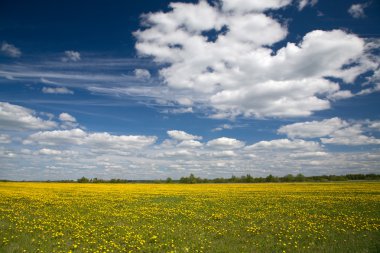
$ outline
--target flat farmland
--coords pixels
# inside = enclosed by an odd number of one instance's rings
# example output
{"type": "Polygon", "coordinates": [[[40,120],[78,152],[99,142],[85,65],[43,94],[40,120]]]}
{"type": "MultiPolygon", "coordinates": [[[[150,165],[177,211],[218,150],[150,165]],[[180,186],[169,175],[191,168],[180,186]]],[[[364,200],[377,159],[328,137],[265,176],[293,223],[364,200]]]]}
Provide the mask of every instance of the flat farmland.
{"type": "Polygon", "coordinates": [[[373,182],[244,184],[198,184],[194,185],[176,184],[89,184],[67,183],[23,183],[5,182],[0,184],[0,252],[193,252],[380,252],[380,182],[373,182]]]}

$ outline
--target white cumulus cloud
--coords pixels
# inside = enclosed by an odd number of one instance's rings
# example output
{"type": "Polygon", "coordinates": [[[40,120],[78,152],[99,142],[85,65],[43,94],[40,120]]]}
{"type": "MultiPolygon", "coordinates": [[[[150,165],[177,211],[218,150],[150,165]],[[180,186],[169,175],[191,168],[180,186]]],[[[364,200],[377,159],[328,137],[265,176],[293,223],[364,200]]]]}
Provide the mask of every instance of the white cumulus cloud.
{"type": "Polygon", "coordinates": [[[35,133],[31,135],[25,140],[22,142],[25,144],[30,144],[37,143],[41,145],[53,145],[51,146],[66,144],[72,144],[76,145],[83,144],[85,141],[86,136],[87,138],[87,133],[85,132],[81,129],[73,129],[69,130],[60,130],[46,131],[42,131],[35,133]]]}
{"type": "Polygon", "coordinates": [[[79,128],[66,130],[42,131],[38,132],[31,135],[22,142],[26,145],[34,144],[54,146],[62,146],[66,145],[79,146],[101,152],[105,152],[108,150],[128,150],[139,149],[150,145],[156,142],[157,137],[153,136],[131,135],[113,135],[106,132],[102,133],[88,133],[79,128]]]}
{"type": "Polygon", "coordinates": [[[64,52],[64,54],[65,56],[60,59],[64,62],[76,62],[81,60],[81,56],[79,52],[71,50],[68,50],[64,52]]]}
{"type": "Polygon", "coordinates": [[[311,6],[315,6],[313,5],[317,4],[318,0],[299,0],[298,7],[299,10],[301,10],[307,6],[309,5],[311,6]]]}
{"type": "Polygon", "coordinates": [[[365,8],[369,6],[369,3],[365,3],[361,4],[352,4],[348,10],[348,12],[352,17],[357,18],[362,18],[366,17],[364,10],[365,8]]]}
{"type": "Polygon", "coordinates": [[[278,151],[287,151],[291,150],[306,151],[310,152],[311,151],[318,151],[322,149],[319,143],[317,142],[311,141],[307,141],[299,139],[292,140],[286,139],[276,139],[278,140],[265,141],[261,141],[252,145],[246,147],[246,150],[269,151],[267,150],[278,151]]]}
{"type": "Polygon", "coordinates": [[[5,134],[0,134],[0,144],[7,144],[12,142],[10,141],[12,141],[10,136],[5,134]]]}
{"type": "Polygon", "coordinates": [[[186,133],[187,132],[176,130],[170,130],[166,133],[172,138],[179,141],[185,141],[196,140],[200,140],[203,138],[200,136],[198,136],[186,133]]]}
{"type": "Polygon", "coordinates": [[[34,111],[24,107],[17,105],[12,104],[5,102],[0,102],[0,129],[11,130],[32,130],[45,129],[49,129],[53,128],[57,126],[56,122],[49,120],[45,120],[37,116],[34,111]]]}
{"type": "Polygon", "coordinates": [[[375,137],[364,135],[363,132],[362,125],[360,124],[353,124],[351,126],[337,130],[328,137],[330,138],[321,138],[321,142],[327,144],[344,145],[348,145],[352,146],[357,145],[371,145],[375,144],[379,145],[380,143],[380,139],[375,138],[375,137]]]}
{"type": "Polygon", "coordinates": [[[211,130],[215,132],[216,131],[221,131],[227,129],[234,129],[232,128],[234,127],[229,124],[225,124],[221,125],[211,130]]]}
{"type": "Polygon", "coordinates": [[[335,116],[334,118],[322,120],[323,121],[315,121],[296,123],[288,125],[283,126],[278,129],[278,133],[282,134],[286,134],[289,138],[311,138],[322,137],[330,135],[338,130],[343,128],[349,126],[349,123],[335,116]]]}
{"type": "Polygon", "coordinates": [[[76,118],[71,115],[67,113],[62,113],[59,115],[59,119],[62,121],[72,122],[76,122],[76,118]]]}
{"type": "Polygon", "coordinates": [[[177,147],[192,148],[198,148],[203,146],[204,145],[200,142],[195,140],[185,140],[181,142],[177,145],[177,147]]]}
{"type": "Polygon", "coordinates": [[[325,158],[330,155],[329,154],[329,153],[322,151],[317,151],[313,152],[305,152],[293,153],[289,155],[291,158],[300,159],[312,159],[325,158]]]}
{"type": "Polygon", "coordinates": [[[380,131],[380,121],[373,121],[369,123],[369,128],[373,129],[377,131],[380,131]]]}
{"type": "Polygon", "coordinates": [[[260,12],[264,11],[268,9],[278,9],[283,7],[291,3],[291,0],[275,0],[257,1],[235,0],[222,0],[222,6],[223,10],[227,11],[231,11],[241,13],[246,13],[254,11],[256,12],[260,12]]]}
{"type": "Polygon", "coordinates": [[[64,112],[59,115],[59,119],[62,123],[61,124],[61,128],[66,129],[71,129],[78,128],[79,124],[77,122],[76,118],[69,114],[64,112]]]}
{"type": "MultiPolygon", "coordinates": [[[[290,117],[307,116],[316,111],[329,109],[332,101],[354,96],[347,91],[341,91],[339,83],[325,77],[334,77],[351,84],[359,74],[378,69],[378,64],[374,57],[367,57],[366,41],[353,34],[340,30],[321,31],[317,29],[306,34],[299,43],[288,42],[285,46],[276,51],[271,48],[275,43],[285,40],[288,33],[286,25],[264,11],[271,9],[275,10],[291,4],[291,0],[252,1],[222,0],[210,5],[206,0],[195,3],[171,3],[169,12],[146,13],[143,17],[144,28],[133,33],[137,39],[136,48],[140,55],[153,57],[155,61],[164,64],[159,73],[169,88],[179,92],[186,91],[194,104],[203,108],[210,108],[212,112],[209,116],[213,118],[233,118],[237,116],[252,117],[290,117]]],[[[317,1],[299,1],[299,8],[312,5],[317,1]]]]}
{"type": "Polygon", "coordinates": [[[239,140],[232,138],[222,137],[220,138],[214,139],[207,142],[207,146],[212,148],[221,149],[236,149],[244,147],[245,143],[239,140]]]}
{"type": "Polygon", "coordinates": [[[62,154],[62,151],[58,150],[51,149],[45,148],[41,149],[37,152],[40,154],[45,155],[58,155],[62,154]]]}
{"type": "Polygon", "coordinates": [[[210,156],[216,158],[225,158],[229,159],[227,158],[237,157],[238,155],[235,151],[231,150],[222,150],[224,151],[220,151],[212,152],[211,151],[210,156]]]}
{"type": "Polygon", "coordinates": [[[150,72],[148,70],[144,69],[135,69],[134,72],[136,78],[141,79],[149,79],[151,76],[150,72]]]}
{"type": "Polygon", "coordinates": [[[87,135],[84,141],[89,145],[95,147],[101,148],[100,149],[104,148],[117,149],[121,150],[126,149],[140,149],[155,143],[158,138],[154,136],[132,135],[114,135],[107,133],[92,133],[87,135]]]}
{"type": "Polygon", "coordinates": [[[369,128],[376,129],[377,121],[349,122],[336,117],[335,118],[327,119],[320,121],[301,122],[283,126],[278,129],[278,133],[286,135],[291,138],[320,138],[321,142],[325,144],[346,145],[354,146],[357,145],[365,145],[380,144],[380,139],[365,134],[365,127],[369,128]]]}

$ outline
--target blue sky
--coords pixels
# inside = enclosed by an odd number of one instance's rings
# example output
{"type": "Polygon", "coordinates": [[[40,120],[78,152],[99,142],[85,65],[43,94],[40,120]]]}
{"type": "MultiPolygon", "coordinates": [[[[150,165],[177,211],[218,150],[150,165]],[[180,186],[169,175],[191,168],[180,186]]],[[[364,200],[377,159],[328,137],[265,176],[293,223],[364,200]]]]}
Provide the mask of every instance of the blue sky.
{"type": "Polygon", "coordinates": [[[249,173],[254,176],[297,174],[313,175],[357,173],[380,173],[380,120],[379,116],[380,64],[379,52],[380,48],[380,5],[378,1],[259,0],[171,1],[60,1],[5,1],[0,2],[0,178],[18,180],[76,179],[82,176],[104,178],[153,179],[177,178],[191,174],[207,178],[238,176],[249,173]]]}

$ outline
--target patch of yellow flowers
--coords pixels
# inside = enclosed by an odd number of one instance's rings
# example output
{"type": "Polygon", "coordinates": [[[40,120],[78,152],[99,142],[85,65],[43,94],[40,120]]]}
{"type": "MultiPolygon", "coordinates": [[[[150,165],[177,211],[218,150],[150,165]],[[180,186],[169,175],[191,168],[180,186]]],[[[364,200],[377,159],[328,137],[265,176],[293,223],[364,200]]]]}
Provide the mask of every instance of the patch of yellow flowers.
{"type": "Polygon", "coordinates": [[[0,252],[172,252],[373,252],[380,249],[380,182],[340,183],[254,184],[206,184],[194,185],[172,184],[104,184],[50,183],[7,183],[0,183],[0,252]]]}

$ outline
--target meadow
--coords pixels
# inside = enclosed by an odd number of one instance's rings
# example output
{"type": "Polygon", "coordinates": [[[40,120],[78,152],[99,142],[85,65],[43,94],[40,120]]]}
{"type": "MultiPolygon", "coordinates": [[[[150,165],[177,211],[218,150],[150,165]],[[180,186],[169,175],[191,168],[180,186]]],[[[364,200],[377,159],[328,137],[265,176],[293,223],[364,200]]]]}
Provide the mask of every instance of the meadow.
{"type": "Polygon", "coordinates": [[[65,183],[25,183],[5,182],[0,184],[0,252],[193,252],[363,252],[380,252],[380,182],[303,183],[217,184],[188,185],[184,184],[91,184],[65,183]]]}

